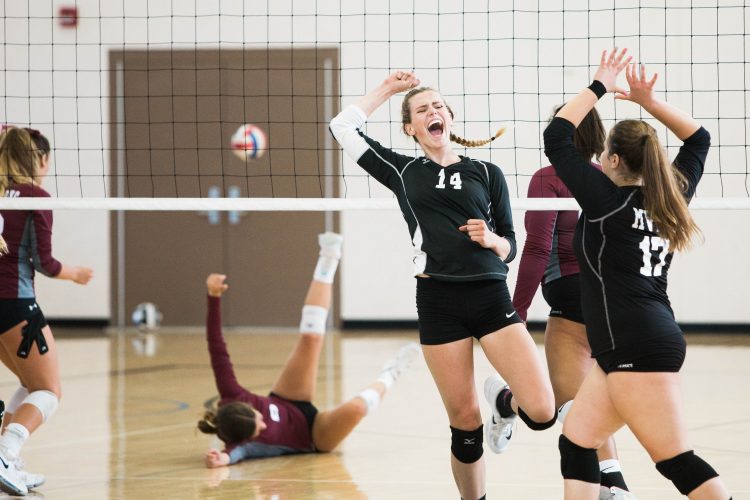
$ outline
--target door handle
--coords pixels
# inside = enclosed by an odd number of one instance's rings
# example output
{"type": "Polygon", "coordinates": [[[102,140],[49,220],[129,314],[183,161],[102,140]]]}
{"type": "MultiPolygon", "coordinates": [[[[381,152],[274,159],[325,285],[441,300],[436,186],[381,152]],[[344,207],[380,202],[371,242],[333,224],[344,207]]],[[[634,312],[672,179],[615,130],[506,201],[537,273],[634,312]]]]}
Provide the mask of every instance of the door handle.
{"type": "MultiPolygon", "coordinates": [[[[201,212],[202,215],[206,215],[208,219],[208,223],[211,225],[216,225],[220,224],[220,212],[216,210],[208,210],[210,211],[201,212]]],[[[221,189],[217,186],[209,186],[207,194],[208,198],[217,198],[221,197],[221,189]]]]}
{"type": "MultiPolygon", "coordinates": [[[[228,220],[230,224],[235,225],[239,224],[240,220],[240,217],[245,215],[245,213],[240,211],[233,210],[228,212],[228,220]]],[[[230,186],[228,192],[228,198],[240,198],[241,194],[241,189],[237,186],[230,186]]]]}

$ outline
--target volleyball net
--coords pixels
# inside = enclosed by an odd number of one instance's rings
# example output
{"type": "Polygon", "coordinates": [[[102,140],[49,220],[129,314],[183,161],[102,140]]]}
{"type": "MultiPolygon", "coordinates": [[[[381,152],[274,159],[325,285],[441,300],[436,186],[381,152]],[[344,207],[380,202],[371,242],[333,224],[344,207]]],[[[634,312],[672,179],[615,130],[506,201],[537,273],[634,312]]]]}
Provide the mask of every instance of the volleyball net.
{"type": "MultiPolygon", "coordinates": [[[[489,146],[456,152],[498,164],[506,176],[516,209],[575,208],[575,201],[526,199],[529,180],[537,169],[548,164],[540,138],[554,107],[566,101],[592,80],[602,50],[627,46],[636,60],[659,74],[658,94],[695,116],[711,133],[713,145],[693,208],[750,208],[750,174],[748,170],[748,8],[742,0],[674,2],[665,0],[571,1],[423,1],[389,2],[196,0],[189,2],[124,1],[20,2],[2,1],[0,123],[39,129],[52,143],[52,167],[44,184],[52,199],[0,199],[0,207],[117,210],[331,210],[397,208],[394,197],[343,154],[327,130],[329,118],[380,83],[394,69],[414,70],[423,84],[438,88],[456,115],[454,132],[463,137],[482,140],[504,125],[508,131],[489,146]],[[236,132],[244,124],[255,124],[266,138],[243,142],[238,153],[236,132]]],[[[366,127],[368,135],[404,154],[418,155],[414,142],[401,133],[399,96],[373,113],[366,127]]],[[[621,118],[643,118],[655,125],[672,158],[681,143],[634,104],[606,98],[597,106],[607,128],[621,118]]]]}

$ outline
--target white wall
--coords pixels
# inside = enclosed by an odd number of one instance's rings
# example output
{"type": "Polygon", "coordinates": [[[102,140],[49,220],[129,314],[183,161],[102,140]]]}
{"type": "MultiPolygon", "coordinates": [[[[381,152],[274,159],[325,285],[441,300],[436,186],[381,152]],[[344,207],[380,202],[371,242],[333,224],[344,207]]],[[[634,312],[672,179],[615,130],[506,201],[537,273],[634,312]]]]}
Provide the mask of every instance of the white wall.
{"type": "MultiPolygon", "coordinates": [[[[197,0],[193,2],[165,2],[141,0],[36,0],[0,3],[0,64],[5,70],[0,81],[0,122],[32,125],[49,135],[55,148],[50,189],[58,197],[94,197],[107,195],[110,126],[108,52],[112,48],[254,48],[300,46],[340,47],[342,107],[350,103],[385,78],[390,68],[413,68],[425,84],[438,87],[456,112],[456,132],[470,138],[487,137],[503,123],[513,128],[490,147],[469,153],[502,166],[514,196],[524,197],[529,176],[545,162],[539,139],[550,110],[588,83],[601,48],[628,46],[637,59],[661,74],[658,88],[668,90],[668,99],[697,116],[712,133],[714,146],[698,196],[748,198],[746,70],[748,61],[744,29],[750,13],[741,0],[701,0],[691,2],[692,9],[680,2],[624,0],[595,2],[575,0],[561,1],[420,0],[405,2],[317,0],[307,1],[197,0]],[[77,4],[81,18],[77,29],[62,29],[55,18],[59,5],[77,4]]],[[[343,319],[415,319],[409,235],[398,211],[386,213],[346,212],[342,217],[347,244],[341,273],[343,319]]],[[[732,259],[750,243],[747,230],[750,212],[698,213],[707,237],[706,244],[676,259],[671,279],[672,296],[680,320],[692,322],[750,322],[740,285],[750,277],[748,259],[732,259]]],[[[97,276],[88,288],[39,279],[40,301],[50,317],[109,317],[109,228],[107,214],[57,211],[55,241],[56,255],[65,262],[94,266],[97,276]]],[[[413,154],[415,146],[398,132],[400,100],[394,99],[373,116],[367,133],[393,147],[413,154]]],[[[346,158],[344,172],[345,197],[391,196],[346,158]]],[[[606,98],[599,107],[607,125],[620,118],[640,115],[636,107],[606,98]]],[[[542,319],[547,311],[539,299],[530,312],[530,319],[542,319]]],[[[523,243],[522,214],[516,213],[518,242],[523,243]]],[[[676,141],[659,128],[674,155],[676,141]]],[[[516,263],[510,281],[512,289],[516,263]]]]}

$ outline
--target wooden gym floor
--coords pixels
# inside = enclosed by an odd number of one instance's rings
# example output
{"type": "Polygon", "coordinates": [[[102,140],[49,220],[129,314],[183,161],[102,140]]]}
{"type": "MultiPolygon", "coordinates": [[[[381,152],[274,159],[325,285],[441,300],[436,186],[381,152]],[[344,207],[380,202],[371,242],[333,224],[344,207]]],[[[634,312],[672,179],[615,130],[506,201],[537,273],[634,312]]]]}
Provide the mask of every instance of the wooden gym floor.
{"type": "MultiPolygon", "coordinates": [[[[421,358],[400,378],[376,412],[365,419],[339,449],[330,454],[292,456],[252,461],[207,471],[201,458],[213,439],[195,430],[205,403],[216,395],[202,331],[163,331],[148,339],[135,334],[90,335],[56,328],[62,370],[63,398],[58,413],[29,439],[23,453],[28,470],[45,474],[48,482],[32,495],[52,499],[139,499],[143,498],[176,499],[458,499],[449,466],[449,433],[447,419],[425,363],[421,358]]],[[[696,450],[722,474],[736,499],[750,498],[750,401],[750,335],[688,335],[688,358],[682,372],[691,440],[696,450]]],[[[560,427],[534,433],[521,424],[517,428],[509,451],[499,456],[486,449],[488,499],[561,499],[557,444],[560,427]]],[[[321,362],[316,403],[322,410],[354,395],[375,377],[382,365],[404,342],[416,340],[415,332],[360,332],[343,334],[331,332],[321,362]]],[[[225,331],[240,383],[265,395],[297,337],[289,331],[225,331]]],[[[657,471],[628,430],[621,430],[617,436],[625,478],[640,500],[683,499],[657,471]]],[[[477,388],[492,370],[477,347],[475,359],[477,388]]],[[[8,398],[16,386],[7,369],[0,369],[0,396],[8,398]]]]}

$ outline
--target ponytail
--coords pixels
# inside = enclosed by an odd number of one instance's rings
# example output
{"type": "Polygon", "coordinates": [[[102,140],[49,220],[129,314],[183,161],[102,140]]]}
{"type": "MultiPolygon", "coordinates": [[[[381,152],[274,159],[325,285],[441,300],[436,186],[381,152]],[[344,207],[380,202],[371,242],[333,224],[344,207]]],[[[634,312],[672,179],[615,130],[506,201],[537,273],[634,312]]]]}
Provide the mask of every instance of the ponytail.
{"type": "Polygon", "coordinates": [[[662,237],[670,242],[671,251],[686,250],[692,246],[692,234],[700,234],[700,230],[689,211],[688,202],[685,197],[687,182],[681,172],[668,162],[665,151],[661,146],[654,132],[644,135],[642,139],[643,157],[643,165],[642,170],[644,207],[656,225],[662,237]]]}
{"type": "Polygon", "coordinates": [[[642,189],[644,208],[656,226],[660,235],[670,243],[670,251],[681,251],[691,247],[693,234],[702,234],[689,211],[686,196],[688,183],[682,173],[670,163],[653,127],[640,120],[623,120],[615,125],[609,137],[609,154],[617,154],[622,157],[629,171],[642,178],[642,189]]]}
{"type": "Polygon", "coordinates": [[[460,145],[467,147],[480,147],[485,145],[493,141],[502,135],[506,132],[506,127],[501,127],[493,136],[488,139],[480,140],[469,140],[462,138],[458,136],[453,133],[450,134],[450,140],[460,145]]]}
{"type": "Polygon", "coordinates": [[[200,431],[207,434],[215,434],[226,444],[233,444],[244,441],[253,437],[257,428],[256,415],[252,407],[248,404],[243,402],[235,401],[222,406],[216,410],[210,409],[206,410],[202,419],[197,422],[197,426],[200,431]]]}
{"type": "Polygon", "coordinates": [[[197,426],[200,431],[206,434],[217,434],[216,427],[214,421],[216,417],[216,412],[213,410],[206,410],[202,419],[197,422],[197,426]]]}

